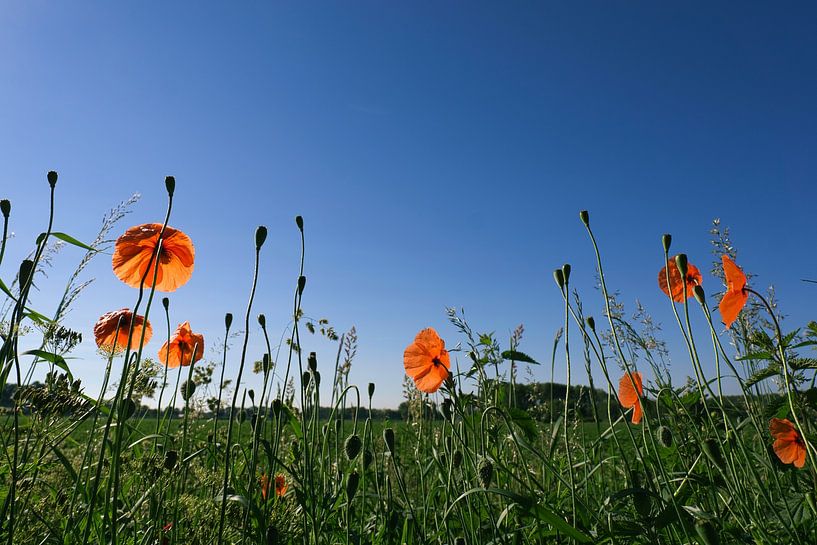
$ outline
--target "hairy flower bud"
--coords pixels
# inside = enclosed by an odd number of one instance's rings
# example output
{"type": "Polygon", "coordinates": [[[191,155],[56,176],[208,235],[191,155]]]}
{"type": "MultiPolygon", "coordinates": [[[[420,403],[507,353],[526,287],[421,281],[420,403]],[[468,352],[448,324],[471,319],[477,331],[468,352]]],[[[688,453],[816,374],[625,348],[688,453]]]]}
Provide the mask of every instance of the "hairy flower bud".
{"type": "Polygon", "coordinates": [[[662,243],[664,250],[668,253],[671,245],[672,239],[672,238],[671,234],[665,234],[663,235],[662,236],[662,243]]]}
{"type": "Polygon", "coordinates": [[[256,230],[255,236],[256,250],[260,250],[264,243],[267,237],[267,228],[264,226],[259,226],[256,230]]]}
{"type": "Polygon", "coordinates": [[[265,328],[266,326],[266,319],[264,314],[260,313],[257,318],[258,323],[260,327],[265,328]]]}
{"type": "Polygon", "coordinates": [[[344,445],[344,451],[346,456],[349,461],[353,460],[357,457],[361,450],[362,446],[362,441],[359,435],[355,434],[352,434],[345,440],[344,445]]]}
{"type": "Polygon", "coordinates": [[[555,269],[553,272],[554,279],[561,290],[565,289],[564,288],[565,282],[565,278],[562,269],[555,269]]]}
{"type": "Polygon", "coordinates": [[[165,455],[164,464],[165,469],[170,470],[174,468],[176,464],[178,459],[178,455],[177,451],[173,450],[168,450],[165,455]]]}
{"type": "Polygon", "coordinates": [[[47,174],[47,179],[49,184],[52,189],[54,188],[56,184],[58,179],[58,175],[56,171],[49,171],[47,174]]]}
{"type": "Polygon", "coordinates": [[[582,222],[585,226],[589,227],[589,212],[586,210],[582,210],[579,215],[582,222]]]}
{"type": "Polygon", "coordinates": [[[175,190],[175,177],[173,176],[166,176],[165,181],[166,189],[170,197],[173,197],[175,190]]]}
{"type": "Polygon", "coordinates": [[[673,436],[672,432],[670,428],[666,426],[660,426],[656,431],[656,437],[660,445],[666,448],[672,447],[673,443],[673,436]]]}
{"type": "Polygon", "coordinates": [[[562,269],[561,268],[563,275],[565,284],[569,283],[569,279],[571,271],[571,265],[566,263],[567,264],[563,264],[562,269]]]}
{"type": "Polygon", "coordinates": [[[395,435],[394,430],[390,427],[388,427],[383,430],[383,437],[387,450],[390,455],[394,455],[395,451],[395,435]]]}
{"type": "Polygon", "coordinates": [[[192,397],[195,392],[197,384],[192,380],[184,381],[181,385],[181,396],[183,400],[187,401],[192,397]]]}
{"type": "Polygon", "coordinates": [[[230,328],[233,320],[233,315],[229,312],[225,314],[225,329],[229,331],[230,328]]]}
{"type": "Polygon", "coordinates": [[[491,484],[493,476],[493,465],[491,461],[487,458],[483,458],[479,463],[477,468],[478,478],[480,485],[484,488],[489,488],[491,484]]]}
{"type": "Polygon", "coordinates": [[[4,218],[8,218],[10,215],[11,208],[11,204],[9,200],[5,199],[1,200],[0,201],[0,211],[1,211],[4,218]]]}
{"type": "Polygon", "coordinates": [[[359,483],[359,474],[354,470],[347,476],[346,491],[347,501],[350,502],[352,501],[357,491],[359,483]]]}
{"type": "Polygon", "coordinates": [[[300,231],[303,231],[304,225],[303,219],[302,216],[298,215],[295,217],[295,221],[297,226],[300,231]]]}
{"type": "Polygon", "coordinates": [[[675,258],[675,262],[678,269],[680,273],[682,278],[686,278],[688,271],[688,259],[686,254],[678,254],[675,258]]]}
{"type": "Polygon", "coordinates": [[[375,383],[371,382],[369,383],[368,384],[368,395],[370,399],[372,398],[375,391],[375,383]]]}

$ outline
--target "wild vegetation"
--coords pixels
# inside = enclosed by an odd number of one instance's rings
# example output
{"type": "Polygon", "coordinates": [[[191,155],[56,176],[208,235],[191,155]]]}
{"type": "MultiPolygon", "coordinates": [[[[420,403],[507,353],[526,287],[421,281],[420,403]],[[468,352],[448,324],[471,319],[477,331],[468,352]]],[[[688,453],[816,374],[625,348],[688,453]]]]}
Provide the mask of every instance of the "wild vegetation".
{"type": "Polygon", "coordinates": [[[713,237],[719,263],[712,273],[724,283],[723,294],[704,293],[703,273],[683,254],[671,255],[671,236],[662,236],[665,259],[657,281],[674,313],[683,347],[694,374],[684,385],[672,384],[666,363],[666,347],[643,309],[631,320],[609,288],[588,212],[578,215],[595,256],[604,315],[584,316],[580,294],[571,288],[569,264],[554,271],[555,289],[562,295],[564,323],[553,339],[550,361],[538,362],[520,349],[525,329],[516,328],[506,347],[492,334],[477,333],[458,310],[448,309],[448,318],[459,333],[460,369],[435,329],[422,330],[404,352],[406,401],[400,419],[386,420],[371,407],[376,384],[359,387],[348,380],[358,341],[354,330],[338,336],[327,320],[310,320],[301,309],[307,285],[305,220],[295,219],[301,243],[300,274],[292,280],[292,326],[282,352],[272,351],[265,315],[257,313],[254,300],[267,231],[262,225],[247,242],[256,248],[245,313],[225,316],[223,332],[199,332],[194,321],[171,322],[169,300],[158,293],[180,290],[193,273],[194,241],[169,223],[177,184],[171,176],[165,180],[169,200],[163,222],[131,227],[115,240],[112,264],[115,275],[134,289],[133,298],[101,317],[92,331],[102,356],[103,389],[91,397],[72,374],[68,357],[83,335],[64,326],[66,312],[88,283],[80,280],[85,265],[109,246],[107,238],[132,201],[109,213],[96,240],[88,244],[52,229],[58,176],[49,172],[50,214],[30,256],[13,269],[3,261],[12,213],[10,201],[2,200],[3,234],[0,258],[3,298],[0,390],[8,397],[0,431],[0,541],[11,544],[362,543],[426,544],[608,543],[617,544],[817,543],[815,421],[817,323],[783,332],[775,299],[756,291],[741,269],[727,232],[715,223],[713,237]],[[80,248],[86,254],[50,317],[30,307],[30,293],[56,243],[80,248]],[[528,365],[563,366],[568,384],[533,383],[519,374],[528,365]],[[337,353],[322,357],[308,350],[311,333],[338,341],[337,353]],[[260,326],[267,351],[255,357],[247,352],[251,324],[260,326]],[[222,338],[220,361],[204,360],[205,335],[222,338]],[[262,377],[260,390],[244,390],[241,381],[254,371],[262,377]],[[165,342],[155,354],[143,350],[153,334],[165,342]],[[703,314],[708,327],[701,331],[691,326],[690,314],[703,314]],[[321,399],[320,381],[332,380],[331,399],[321,399]],[[146,412],[139,402],[145,396],[155,396],[156,408],[146,412]],[[21,337],[28,346],[36,335],[40,347],[20,351],[21,337]],[[35,370],[48,367],[46,380],[34,381],[35,370]]]}

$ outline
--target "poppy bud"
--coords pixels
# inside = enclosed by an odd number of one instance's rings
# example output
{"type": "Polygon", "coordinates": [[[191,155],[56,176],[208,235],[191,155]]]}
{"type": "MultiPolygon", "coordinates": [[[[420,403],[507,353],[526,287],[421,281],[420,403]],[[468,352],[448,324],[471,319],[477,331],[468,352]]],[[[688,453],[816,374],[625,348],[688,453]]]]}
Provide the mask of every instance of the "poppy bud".
{"type": "Polygon", "coordinates": [[[659,443],[665,448],[670,448],[673,444],[673,438],[672,431],[666,426],[660,426],[656,431],[656,436],[659,443]]]}
{"type": "Polygon", "coordinates": [[[165,311],[168,311],[169,307],[169,298],[167,297],[163,297],[162,300],[162,304],[165,311]]]}
{"type": "Polygon", "coordinates": [[[564,280],[565,284],[569,283],[569,277],[571,272],[571,268],[570,264],[564,264],[562,267],[562,271],[564,278],[564,280]]]}
{"type": "Polygon", "coordinates": [[[586,210],[582,210],[579,215],[582,222],[586,227],[589,227],[589,212],[586,210]]]}
{"type": "Polygon", "coordinates": [[[5,199],[1,200],[0,201],[0,211],[2,211],[2,214],[4,218],[8,218],[10,216],[11,204],[9,200],[5,199]]]}
{"type": "Polygon", "coordinates": [[[390,427],[383,429],[383,439],[389,454],[394,456],[395,448],[395,437],[394,430],[390,427]]]}
{"type": "Polygon", "coordinates": [[[664,250],[668,253],[671,245],[672,239],[672,238],[671,234],[665,234],[663,235],[662,236],[662,242],[664,250]]]}
{"type": "Polygon", "coordinates": [[[688,259],[686,254],[678,254],[675,258],[675,262],[678,269],[680,273],[682,278],[686,278],[688,270],[688,259]]]}
{"type": "Polygon", "coordinates": [[[164,468],[168,470],[172,470],[175,466],[177,462],[178,456],[178,452],[174,450],[170,450],[166,452],[164,462],[164,468]]]}
{"type": "Polygon", "coordinates": [[[173,176],[166,176],[165,181],[166,189],[170,197],[173,197],[175,190],[175,177],[173,176]]]}
{"type": "Polygon", "coordinates": [[[370,399],[372,398],[375,391],[375,383],[371,382],[369,383],[368,384],[368,395],[370,399]]]}
{"type": "Polygon", "coordinates": [[[260,250],[264,243],[267,237],[267,228],[264,226],[260,226],[256,229],[255,238],[256,246],[256,250],[260,250]]]}
{"type": "Polygon", "coordinates": [[[134,414],[136,409],[136,405],[134,401],[130,398],[126,398],[122,400],[122,409],[121,407],[122,421],[127,420],[134,414]]]}
{"type": "Polygon", "coordinates": [[[321,380],[321,376],[320,372],[316,371],[313,372],[316,387],[320,387],[321,380]]]}
{"type": "Polygon", "coordinates": [[[705,305],[705,293],[701,285],[694,285],[693,291],[695,298],[701,305],[705,305]]]}
{"type": "Polygon", "coordinates": [[[704,441],[702,448],[705,454],[716,467],[723,468],[725,464],[720,448],[720,446],[717,440],[711,438],[704,441]]]}
{"type": "Polygon", "coordinates": [[[352,434],[345,440],[344,447],[344,451],[346,456],[348,460],[352,461],[357,457],[361,450],[362,446],[362,441],[360,437],[356,434],[352,434]]]}
{"type": "Polygon", "coordinates": [[[452,457],[452,465],[455,469],[459,468],[462,462],[463,458],[462,452],[458,449],[453,452],[452,457]]]}
{"type": "Polygon", "coordinates": [[[279,533],[276,527],[272,525],[267,527],[265,535],[265,545],[278,545],[279,541],[279,533]]]}
{"type": "Polygon", "coordinates": [[[445,398],[441,405],[441,411],[446,420],[451,420],[453,413],[452,407],[453,403],[450,398],[445,398]]]}
{"type": "Polygon", "coordinates": [[[710,521],[700,520],[695,523],[695,528],[702,545],[718,545],[720,542],[718,532],[710,521]]]}
{"type": "Polygon", "coordinates": [[[269,372],[271,366],[270,365],[270,359],[269,354],[264,354],[262,357],[262,369],[265,374],[269,372]]]}
{"type": "Polygon", "coordinates": [[[193,395],[196,389],[196,383],[192,379],[188,381],[184,381],[181,385],[181,395],[183,400],[188,401],[193,395]]]}
{"type": "Polygon", "coordinates": [[[302,375],[302,386],[305,390],[308,387],[311,380],[311,375],[308,371],[304,371],[302,375]]]}
{"type": "Polygon", "coordinates": [[[297,226],[300,231],[303,231],[304,224],[302,216],[298,215],[295,217],[295,221],[297,226]]]}
{"type": "Polygon", "coordinates": [[[298,290],[300,296],[303,292],[306,284],[306,278],[305,276],[301,275],[298,280],[298,290]]]}
{"type": "Polygon", "coordinates": [[[253,401],[254,403],[255,395],[254,389],[249,389],[247,393],[252,403],[253,401]]]}
{"type": "Polygon", "coordinates": [[[56,184],[58,179],[58,175],[56,171],[49,171],[47,174],[47,179],[49,184],[52,189],[54,188],[56,184]]]}
{"type": "Polygon", "coordinates": [[[262,313],[258,315],[257,320],[260,326],[260,327],[265,328],[266,326],[266,322],[265,315],[262,313]]]}
{"type": "Polygon", "coordinates": [[[565,281],[564,274],[562,270],[563,269],[555,269],[553,272],[553,276],[557,284],[562,291],[564,289],[565,281]]]}
{"type": "Polygon", "coordinates": [[[29,283],[33,274],[34,270],[34,261],[26,259],[22,261],[19,271],[18,276],[18,281],[21,292],[29,283]]]}
{"type": "Polygon", "coordinates": [[[645,518],[649,516],[651,512],[652,502],[650,495],[642,488],[636,488],[633,494],[633,504],[638,514],[645,518]]]}
{"type": "Polygon", "coordinates": [[[372,462],[374,458],[373,454],[372,453],[369,449],[364,449],[362,458],[363,464],[363,468],[364,470],[368,468],[372,462]]]}
{"type": "Polygon", "coordinates": [[[350,502],[352,501],[357,491],[359,482],[359,474],[353,470],[347,477],[346,489],[347,501],[350,502]]]}
{"type": "Polygon", "coordinates": [[[246,418],[246,413],[245,409],[240,409],[237,415],[237,418],[239,422],[239,424],[243,424],[245,422],[246,418]]]}
{"type": "Polygon", "coordinates": [[[493,465],[491,461],[487,458],[483,458],[480,462],[477,469],[479,484],[484,488],[488,488],[490,487],[493,475],[493,465]]]}
{"type": "Polygon", "coordinates": [[[308,365],[309,369],[313,372],[317,370],[317,363],[316,352],[310,352],[309,356],[308,357],[308,365]]]}
{"type": "Polygon", "coordinates": [[[590,316],[586,318],[586,319],[587,326],[592,330],[590,331],[595,331],[595,322],[594,317],[590,316]]]}
{"type": "Polygon", "coordinates": [[[230,329],[233,319],[233,314],[229,312],[225,314],[225,327],[228,331],[230,329]]]}

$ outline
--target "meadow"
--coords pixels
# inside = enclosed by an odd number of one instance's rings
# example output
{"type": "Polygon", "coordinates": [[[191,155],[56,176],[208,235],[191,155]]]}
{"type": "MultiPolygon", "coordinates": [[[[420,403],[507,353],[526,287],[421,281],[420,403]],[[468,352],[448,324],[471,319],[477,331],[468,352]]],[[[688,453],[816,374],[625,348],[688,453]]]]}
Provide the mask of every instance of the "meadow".
{"type": "Polygon", "coordinates": [[[663,235],[664,263],[657,263],[655,287],[667,294],[686,353],[695,375],[682,385],[672,385],[663,361],[664,343],[617,310],[588,212],[579,212],[575,227],[586,231],[589,251],[595,254],[604,315],[585,316],[567,264],[553,272],[553,289],[562,294],[564,323],[554,337],[550,361],[536,361],[519,349],[524,330],[517,329],[507,345],[469,324],[460,312],[450,308],[448,316],[461,338],[442,340],[433,328],[422,330],[405,350],[406,400],[401,418],[371,409],[376,383],[350,385],[347,374],[357,347],[353,333],[339,336],[326,324],[305,319],[300,300],[309,288],[303,262],[308,224],[298,215],[293,226],[301,236],[301,274],[292,280],[292,331],[283,353],[274,358],[264,317],[253,306],[267,231],[263,226],[246,236],[256,255],[244,314],[225,316],[224,331],[206,333],[225,339],[221,365],[203,365],[204,333],[170,321],[167,293],[183,289],[193,270],[194,245],[180,226],[171,227],[175,179],[165,179],[168,200],[163,222],[121,229],[115,213],[93,243],[51,230],[59,176],[48,173],[51,213],[28,258],[18,265],[3,262],[13,207],[2,200],[2,336],[0,390],[8,393],[8,407],[0,416],[0,542],[11,544],[426,544],[598,543],[603,544],[817,544],[817,467],[814,440],[817,406],[817,322],[783,332],[776,302],[752,288],[723,232],[715,242],[720,253],[722,293],[705,293],[695,260],[672,252],[672,236],[663,235]],[[93,329],[98,347],[107,364],[102,391],[90,396],[72,374],[69,356],[81,336],[63,325],[65,310],[83,290],[76,271],[51,317],[30,307],[28,297],[53,242],[78,246],[89,260],[105,248],[108,232],[114,232],[113,273],[133,289],[133,298],[101,317],[93,329]],[[567,385],[527,383],[519,377],[519,364],[563,366],[567,385]],[[338,352],[330,358],[307,350],[311,333],[337,337],[338,352]],[[268,352],[256,356],[247,352],[250,323],[262,329],[268,352]],[[460,343],[468,368],[456,369],[446,348],[460,343]],[[261,390],[236,387],[253,371],[263,378],[261,390]],[[153,334],[165,342],[155,355],[142,349],[153,334]],[[20,351],[19,340],[40,336],[39,348],[20,351]],[[159,406],[148,411],[139,403],[149,391],[159,406]],[[692,328],[692,313],[706,317],[707,329],[692,328]],[[321,399],[320,381],[332,382],[331,399],[321,399]],[[45,380],[33,380],[34,369],[49,368],[45,380]],[[121,375],[112,376],[113,362],[123,362],[121,375]]]}

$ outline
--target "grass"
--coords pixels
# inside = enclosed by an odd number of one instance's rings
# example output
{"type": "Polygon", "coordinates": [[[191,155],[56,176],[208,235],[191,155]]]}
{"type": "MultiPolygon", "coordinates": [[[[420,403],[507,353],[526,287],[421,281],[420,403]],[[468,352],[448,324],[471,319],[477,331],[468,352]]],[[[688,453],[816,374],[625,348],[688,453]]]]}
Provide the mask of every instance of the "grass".
{"type": "MultiPolygon", "coordinates": [[[[726,335],[711,318],[718,297],[708,297],[694,284],[683,284],[682,303],[671,303],[694,376],[681,387],[670,382],[656,330],[629,322],[606,285],[601,256],[586,211],[579,215],[596,256],[605,316],[583,316],[580,294],[571,290],[569,264],[554,272],[555,286],[563,296],[564,325],[554,340],[550,369],[564,365],[569,383],[562,387],[518,381],[517,364],[531,359],[518,349],[524,332],[518,328],[505,348],[491,335],[478,334],[456,310],[447,315],[458,332],[470,368],[449,376],[432,397],[406,382],[406,421],[386,421],[370,408],[374,384],[361,389],[347,381],[357,345],[353,331],[338,338],[327,322],[304,318],[299,301],[307,286],[304,268],[293,282],[293,328],[283,356],[272,357],[264,317],[253,313],[253,295],[260,276],[256,260],[238,352],[224,350],[225,366],[198,362],[167,375],[142,354],[140,334],[128,328],[125,353],[109,355],[126,363],[119,378],[106,373],[104,394],[90,398],[72,377],[66,358],[79,339],[60,323],[81,289],[75,272],[51,319],[27,306],[28,293],[54,237],[87,251],[82,267],[105,246],[105,235],[125,213],[119,208],[90,246],[47,228],[11,282],[3,284],[2,391],[12,393],[0,430],[0,542],[17,544],[78,543],[147,544],[216,543],[473,544],[562,543],[648,544],[789,543],[806,545],[817,542],[816,470],[813,442],[817,395],[815,383],[817,323],[783,333],[774,301],[755,291],[726,335]],[[329,362],[304,349],[306,329],[339,340],[338,353],[329,362]],[[248,360],[246,335],[251,318],[260,324],[269,349],[257,363],[248,360]],[[768,429],[774,417],[791,423],[786,436],[777,437],[795,453],[806,452],[802,469],[790,462],[768,429]],[[25,326],[44,332],[40,350],[18,354],[17,339],[25,326]],[[44,384],[33,382],[23,363],[32,357],[52,370],[44,384]],[[259,392],[228,388],[254,369],[264,378],[259,392]],[[140,411],[138,401],[159,389],[159,409],[153,412],[140,411]],[[618,393],[643,375],[645,388],[629,398],[618,393]],[[691,327],[690,314],[701,313],[709,325],[701,331],[691,327]],[[332,398],[321,400],[318,381],[332,380],[332,398]],[[723,381],[739,384],[738,396],[723,394],[723,381]],[[639,423],[632,422],[637,406],[645,413],[639,423]]],[[[134,294],[133,312],[165,316],[166,334],[192,362],[197,348],[172,337],[165,299],[162,311],[147,267],[134,294]]],[[[668,279],[673,266],[686,277],[686,257],[670,257],[671,237],[663,237],[668,279]]],[[[267,229],[259,228],[253,241],[257,257],[263,250],[267,229]]],[[[176,182],[169,177],[166,225],[172,210],[176,182]]],[[[5,200],[1,266],[11,207],[5,200]]],[[[717,248],[732,251],[725,233],[715,231],[717,248]]],[[[155,270],[162,247],[157,244],[146,264],[155,270]]],[[[230,314],[225,319],[224,339],[235,338],[230,314]]],[[[52,218],[57,174],[49,173],[52,218]]],[[[298,216],[296,222],[305,252],[304,221],[298,216]]]]}

